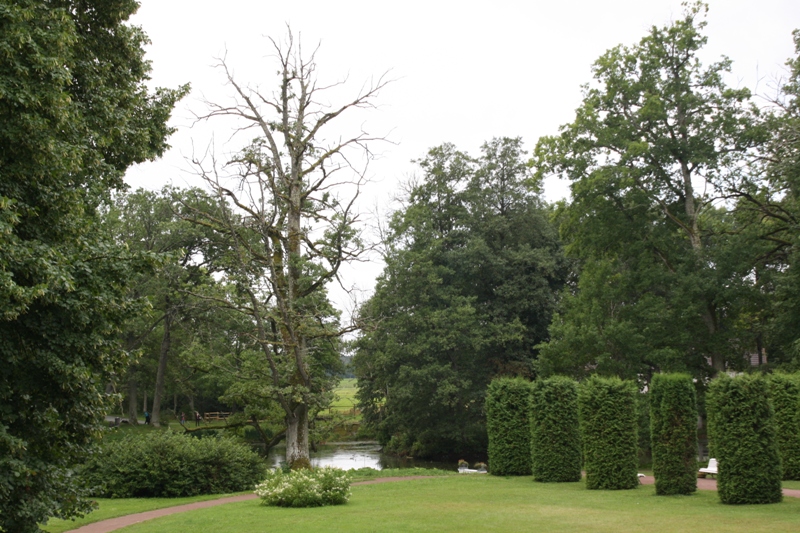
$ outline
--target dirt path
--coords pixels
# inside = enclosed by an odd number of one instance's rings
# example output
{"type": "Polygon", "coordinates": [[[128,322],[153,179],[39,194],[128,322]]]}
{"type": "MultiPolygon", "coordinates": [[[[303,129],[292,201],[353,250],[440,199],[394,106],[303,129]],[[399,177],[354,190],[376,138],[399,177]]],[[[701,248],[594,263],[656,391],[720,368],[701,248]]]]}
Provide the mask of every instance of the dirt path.
{"type": "MultiPolygon", "coordinates": [[[[259,497],[254,494],[241,495],[192,503],[123,516],[109,519],[85,525],[67,533],[106,533],[141,522],[173,514],[238,502],[256,499],[259,497]]],[[[387,477],[352,483],[351,486],[365,485],[399,481],[429,478],[435,476],[409,476],[405,477],[387,477]]]]}
{"type": "MultiPolygon", "coordinates": [[[[107,533],[131,525],[163,516],[237,502],[257,499],[256,494],[241,495],[187,504],[134,514],[108,519],[83,526],[67,533],[107,533]]],[[[352,486],[365,485],[428,478],[435,476],[409,476],[407,477],[388,477],[352,483],[352,486]]],[[[716,480],[699,478],[697,481],[699,490],[717,490],[716,480]]],[[[783,489],[784,496],[800,498],[800,490],[794,489],[783,489]]],[[[643,485],[651,485],[655,483],[654,477],[646,476],[640,479],[643,485]]]]}

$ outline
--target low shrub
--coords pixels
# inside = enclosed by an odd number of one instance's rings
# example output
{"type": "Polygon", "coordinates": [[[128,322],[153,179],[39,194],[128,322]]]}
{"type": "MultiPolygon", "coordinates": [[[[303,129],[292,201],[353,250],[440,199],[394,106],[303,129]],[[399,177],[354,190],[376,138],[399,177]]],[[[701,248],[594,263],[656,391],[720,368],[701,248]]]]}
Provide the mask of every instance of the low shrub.
{"type": "Polygon", "coordinates": [[[774,410],[777,446],[782,463],[784,480],[800,480],[800,374],[772,374],[769,379],[770,397],[774,410]]]}
{"type": "Polygon", "coordinates": [[[581,480],[581,444],[578,415],[577,384],[573,379],[559,376],[533,382],[532,397],[530,414],[531,436],[532,473],[536,481],[545,482],[573,482],[581,480]]]}
{"type": "Polygon", "coordinates": [[[650,416],[652,443],[653,470],[657,495],[691,494],[697,490],[697,421],[696,392],[691,376],[684,374],[655,374],[651,380],[650,416]]]}
{"type": "Polygon", "coordinates": [[[711,453],[718,461],[718,494],[723,504],[752,504],[773,503],[782,501],[781,480],[781,466],[776,443],[773,410],[768,397],[768,387],[765,379],[757,375],[744,375],[732,378],[726,374],[721,374],[710,382],[707,398],[708,428],[711,453]]]}
{"type": "Polygon", "coordinates": [[[488,458],[491,475],[531,475],[530,431],[528,418],[530,401],[531,383],[521,378],[496,378],[489,384],[486,395],[486,405],[488,442],[488,458]]]}
{"type": "Polygon", "coordinates": [[[614,378],[602,378],[595,375],[580,384],[578,396],[579,414],[584,455],[584,467],[586,471],[586,488],[591,489],[633,489],[639,485],[637,447],[638,441],[637,432],[638,420],[636,404],[637,389],[635,383],[614,378]]]}
{"type": "Polygon", "coordinates": [[[255,493],[262,499],[262,505],[286,507],[312,507],[328,505],[338,505],[346,503],[350,496],[350,481],[346,471],[328,466],[311,470],[295,470],[288,473],[278,469],[268,472],[266,479],[256,486],[255,493]]]}
{"type": "Polygon", "coordinates": [[[118,441],[106,443],[82,468],[82,474],[92,487],[94,496],[114,498],[147,497],[178,497],[236,492],[251,489],[264,475],[267,469],[263,460],[247,446],[226,438],[206,438],[200,439],[168,430],[128,436],[118,441]]]}

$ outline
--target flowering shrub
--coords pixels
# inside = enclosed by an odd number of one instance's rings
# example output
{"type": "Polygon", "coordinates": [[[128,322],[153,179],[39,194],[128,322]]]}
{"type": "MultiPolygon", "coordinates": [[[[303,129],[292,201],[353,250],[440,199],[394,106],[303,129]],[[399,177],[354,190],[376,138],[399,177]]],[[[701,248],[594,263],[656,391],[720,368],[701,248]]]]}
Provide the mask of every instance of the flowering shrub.
{"type": "Polygon", "coordinates": [[[261,498],[263,505],[289,507],[307,507],[343,504],[347,502],[350,496],[350,481],[347,473],[340,469],[329,467],[324,467],[313,470],[297,470],[286,473],[281,470],[273,470],[269,472],[266,479],[256,487],[255,493],[261,498]]]}

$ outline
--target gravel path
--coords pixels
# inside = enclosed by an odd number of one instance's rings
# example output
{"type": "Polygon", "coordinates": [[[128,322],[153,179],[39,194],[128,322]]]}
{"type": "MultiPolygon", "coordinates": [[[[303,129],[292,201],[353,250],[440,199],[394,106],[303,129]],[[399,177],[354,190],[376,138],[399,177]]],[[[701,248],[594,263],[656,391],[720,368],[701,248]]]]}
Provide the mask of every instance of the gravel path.
{"type": "MultiPolygon", "coordinates": [[[[83,526],[68,533],[107,533],[137,523],[168,515],[243,501],[252,500],[258,497],[254,494],[241,495],[181,505],[108,519],[83,526]]],[[[409,476],[407,477],[388,477],[352,483],[353,486],[429,478],[434,476],[409,476]]],[[[698,478],[698,490],[717,490],[716,479],[698,478]]],[[[800,490],[794,489],[783,489],[784,496],[800,498],[800,490]]],[[[645,485],[651,485],[655,483],[654,477],[650,476],[641,477],[641,483],[645,485]]]]}

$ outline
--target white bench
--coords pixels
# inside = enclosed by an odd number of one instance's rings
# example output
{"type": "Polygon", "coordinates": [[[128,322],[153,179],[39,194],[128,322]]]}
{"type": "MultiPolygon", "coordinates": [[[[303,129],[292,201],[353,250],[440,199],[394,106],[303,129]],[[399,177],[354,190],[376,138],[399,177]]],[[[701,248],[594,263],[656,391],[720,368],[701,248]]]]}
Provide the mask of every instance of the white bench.
{"type": "Polygon", "coordinates": [[[717,461],[714,457],[709,460],[708,466],[704,468],[700,468],[698,472],[704,473],[708,476],[716,476],[718,473],[718,466],[717,461]]]}

